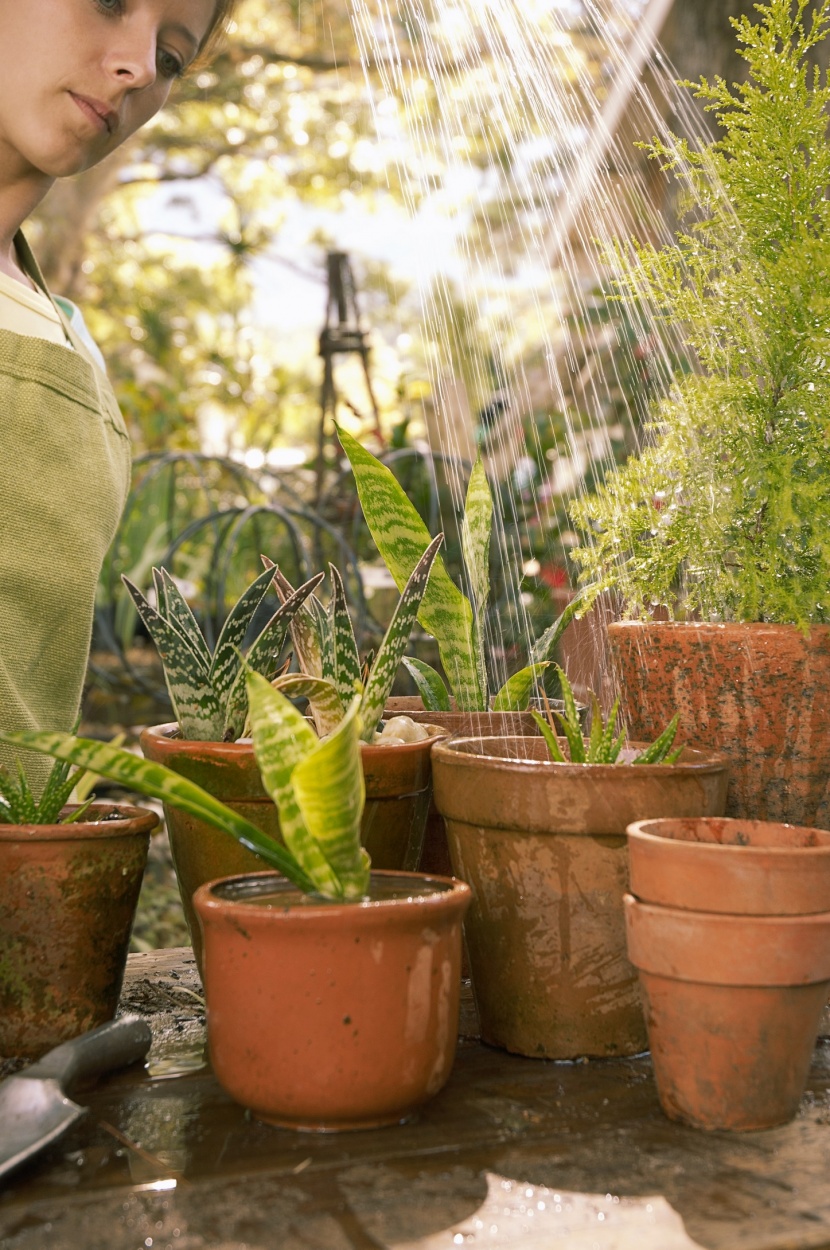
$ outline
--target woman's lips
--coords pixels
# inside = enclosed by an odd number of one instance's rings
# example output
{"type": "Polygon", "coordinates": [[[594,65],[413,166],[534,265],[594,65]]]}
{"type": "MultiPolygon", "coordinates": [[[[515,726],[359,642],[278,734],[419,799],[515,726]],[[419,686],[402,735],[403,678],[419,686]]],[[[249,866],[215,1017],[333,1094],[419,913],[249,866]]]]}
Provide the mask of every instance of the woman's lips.
{"type": "Polygon", "coordinates": [[[70,96],[84,116],[103,132],[113,133],[117,120],[117,115],[108,105],[93,98],[83,96],[70,91],[70,96]]]}

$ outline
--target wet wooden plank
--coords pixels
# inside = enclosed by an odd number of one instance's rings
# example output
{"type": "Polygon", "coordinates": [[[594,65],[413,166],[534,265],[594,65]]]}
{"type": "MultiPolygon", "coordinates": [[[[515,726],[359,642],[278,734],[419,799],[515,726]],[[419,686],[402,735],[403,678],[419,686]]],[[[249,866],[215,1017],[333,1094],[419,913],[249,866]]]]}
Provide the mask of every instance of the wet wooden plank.
{"type": "Polygon", "coordinates": [[[157,1034],[149,1069],[117,1074],[83,1095],[91,1114],[0,1193],[0,1244],[6,1250],[154,1250],[169,1246],[173,1250],[344,1250],[464,1244],[478,1249],[507,1245],[534,1249],[542,1243],[512,1217],[492,1222],[494,1176],[519,1183],[510,1196],[559,1194],[610,1196],[608,1228],[597,1225],[595,1243],[559,1237],[544,1244],[646,1249],[653,1241],[609,1241],[614,1198],[642,1201],[661,1195],[685,1223],[687,1241],[665,1240],[659,1250],[690,1243],[712,1250],[819,1250],[830,1245],[830,1045],[818,1047],[807,1097],[794,1124],[770,1132],[741,1135],[704,1134],[670,1123],[659,1111],[648,1058],[565,1064],[513,1057],[468,1038],[462,1042],[451,1084],[413,1122],[396,1128],[337,1135],[298,1134],[260,1124],[224,1095],[207,1067],[198,1067],[203,1039],[200,990],[189,950],[131,957],[123,1003],[147,1012],[157,1034]],[[141,1150],[115,1139],[107,1125],[141,1150]]]}

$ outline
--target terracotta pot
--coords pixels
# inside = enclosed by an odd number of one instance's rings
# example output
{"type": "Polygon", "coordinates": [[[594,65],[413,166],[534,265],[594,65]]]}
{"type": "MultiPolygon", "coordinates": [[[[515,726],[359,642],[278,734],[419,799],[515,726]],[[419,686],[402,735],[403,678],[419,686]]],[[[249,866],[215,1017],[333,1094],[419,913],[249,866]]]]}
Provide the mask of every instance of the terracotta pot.
{"type": "Polygon", "coordinates": [[[679,741],[703,741],[730,757],[730,785],[726,812],[729,816],[820,826],[830,825],[830,735],[827,731],[827,715],[830,704],[830,626],[816,626],[806,638],[793,625],[620,622],[608,626],[609,644],[624,716],[632,736],[646,740],[653,738],[678,711],[681,715],[679,741]]]}
{"type": "Polygon", "coordinates": [[[35,1056],[112,1018],[117,1006],[151,832],[159,822],[154,812],[125,804],[95,803],[82,823],[63,825],[0,825],[0,879],[3,891],[0,912],[0,1054],[35,1056]]]}
{"type": "Polygon", "coordinates": [[[483,1040],[522,1054],[552,1058],[629,1054],[645,1049],[646,1037],[635,973],[626,956],[622,897],[629,885],[625,829],[635,816],[714,814],[723,809],[728,771],[723,759],[689,749],[677,764],[644,766],[555,764],[549,760],[543,738],[508,738],[458,738],[434,745],[433,762],[436,804],[446,820],[453,868],[474,890],[465,931],[483,1040]]]}
{"type": "Polygon", "coordinates": [[[663,819],[638,822],[628,827],[631,892],[638,900],[671,907],[706,912],[752,915],[795,915],[830,911],[830,833],[803,826],[722,818],[708,817],[693,819],[663,819]]]}
{"type": "Polygon", "coordinates": [[[248,875],[201,887],[194,900],[203,927],[208,1038],[214,1073],[229,1095],[269,1122],[304,1129],[351,1129],[398,1123],[441,1089],[449,1077],[456,1048],[460,986],[461,921],[470,899],[469,887],[460,882],[416,874],[372,873],[372,897],[365,903],[337,904],[303,897],[276,873],[248,875]]]}
{"type": "MultiPolygon", "coordinates": [[[[362,827],[364,841],[376,867],[407,870],[418,867],[431,791],[430,755],[432,740],[400,746],[362,747],[367,798],[362,827]]],[[[250,741],[230,743],[188,741],[177,737],[177,725],[173,723],[145,729],[140,738],[143,755],[194,781],[273,838],[281,840],[277,808],[263,786],[250,741]]],[[[240,873],[257,872],[266,867],[259,857],[213,827],[177,809],[165,805],[165,818],[183,907],[198,967],[202,969],[201,936],[192,901],[193,893],[205,882],[240,873]]]]}
{"type": "Polygon", "coordinates": [[[822,1010],[830,987],[830,912],[801,916],[737,916],[685,911],[641,903],[628,894],[625,900],[629,957],[639,970],[657,1089],[663,1111],[670,1117],[703,1129],[753,1130],[773,1127],[793,1119],[803,1093],[822,1010]]]}

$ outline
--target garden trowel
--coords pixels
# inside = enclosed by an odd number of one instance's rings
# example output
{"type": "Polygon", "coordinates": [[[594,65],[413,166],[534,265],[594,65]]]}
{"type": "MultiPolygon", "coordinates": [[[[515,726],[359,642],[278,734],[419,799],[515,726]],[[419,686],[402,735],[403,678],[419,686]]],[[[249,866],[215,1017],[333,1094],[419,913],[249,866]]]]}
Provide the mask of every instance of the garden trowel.
{"type": "Polygon", "coordinates": [[[67,1098],[63,1090],[75,1081],[126,1066],[143,1058],[149,1049],[152,1035],[147,1023],[138,1016],[127,1015],[103,1025],[51,1050],[33,1065],[0,1083],[0,1179],[62,1135],[87,1110],[67,1098]]]}

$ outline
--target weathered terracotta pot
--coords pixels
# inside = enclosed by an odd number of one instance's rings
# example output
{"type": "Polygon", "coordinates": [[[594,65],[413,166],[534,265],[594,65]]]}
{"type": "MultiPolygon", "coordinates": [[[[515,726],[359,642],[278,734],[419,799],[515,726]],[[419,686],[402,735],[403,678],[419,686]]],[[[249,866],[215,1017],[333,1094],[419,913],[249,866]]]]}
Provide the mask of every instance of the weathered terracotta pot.
{"type": "Polygon", "coordinates": [[[12,826],[0,823],[0,877],[2,892],[0,911],[0,1055],[36,1056],[112,1018],[117,1006],[151,832],[159,822],[154,812],[123,804],[103,803],[92,805],[86,819],[77,824],[12,826]]]}
{"type": "Polygon", "coordinates": [[[616,682],[622,696],[622,711],[632,737],[651,740],[676,713],[680,713],[679,741],[705,742],[730,757],[730,784],[726,815],[823,827],[830,823],[830,734],[826,731],[830,701],[830,626],[816,626],[807,638],[792,625],[651,622],[619,622],[608,626],[608,638],[616,682]]]}
{"type": "Polygon", "coordinates": [[[432,748],[436,804],[446,821],[454,873],[472,885],[473,899],[465,930],[482,1039],[522,1054],[552,1058],[630,1054],[647,1047],[635,972],[627,960],[622,898],[629,885],[625,828],[637,816],[715,814],[724,807],[728,767],[722,759],[689,749],[677,764],[648,766],[556,764],[550,761],[543,738],[455,738],[432,748]]]}
{"type": "MultiPolygon", "coordinates": [[[[431,792],[430,740],[399,746],[362,746],[367,798],[361,833],[374,863],[379,868],[408,870],[418,868],[431,792]]],[[[192,780],[275,839],[281,839],[277,808],[263,786],[250,741],[230,743],[188,741],[178,737],[175,723],[144,729],[140,741],[145,756],[192,780]]],[[[259,857],[213,827],[177,809],[165,805],[165,815],[175,870],[197,964],[201,971],[201,936],[192,901],[193,893],[205,882],[240,873],[261,871],[265,866],[259,857]]]]}
{"type": "Polygon", "coordinates": [[[460,987],[461,920],[470,900],[469,888],[460,882],[417,874],[372,873],[372,897],[364,903],[337,904],[304,897],[274,872],[238,877],[201,887],[193,900],[203,927],[208,1038],[213,1069],[224,1090],[262,1119],[290,1127],[324,1130],[363,1128],[400,1122],[443,1087],[450,1074],[456,1049],[460,987]]]}
{"type": "Polygon", "coordinates": [[[791,915],[830,912],[830,832],[778,823],[711,817],[692,819],[663,819],[638,822],[628,827],[631,893],[640,901],[682,909],[739,915],[791,915]]]}
{"type": "Polygon", "coordinates": [[[628,894],[625,900],[629,957],[639,970],[656,1083],[662,1108],[669,1117],[704,1129],[755,1130],[785,1123],[794,1117],[804,1090],[821,1014],[830,986],[830,912],[801,916],[739,916],[687,911],[641,903],[628,894]]]}

